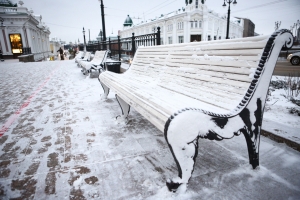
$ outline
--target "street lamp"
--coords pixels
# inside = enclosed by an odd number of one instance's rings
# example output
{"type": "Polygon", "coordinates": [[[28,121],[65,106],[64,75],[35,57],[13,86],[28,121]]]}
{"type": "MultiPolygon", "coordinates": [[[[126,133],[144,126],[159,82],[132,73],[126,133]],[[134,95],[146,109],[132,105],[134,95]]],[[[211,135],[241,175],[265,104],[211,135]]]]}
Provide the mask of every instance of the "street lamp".
{"type": "Polygon", "coordinates": [[[86,43],[85,34],[85,30],[83,26],[83,30],[84,44],[84,52],[86,52],[86,43]]]}
{"type": "Polygon", "coordinates": [[[228,9],[227,24],[226,40],[227,39],[229,39],[229,31],[230,17],[230,5],[232,2],[234,6],[235,5],[237,4],[236,0],[224,0],[224,4],[222,5],[224,9],[226,6],[227,6],[225,2],[227,2],[229,4],[228,9]]]}
{"type": "Polygon", "coordinates": [[[281,24],[281,21],[277,21],[276,23],[275,21],[275,30],[276,32],[279,28],[281,24]]]}
{"type": "Polygon", "coordinates": [[[300,34],[299,31],[300,33],[300,30],[297,30],[300,29],[300,19],[299,21],[298,19],[296,24],[295,22],[296,29],[295,33],[296,39],[296,41],[298,41],[298,37],[300,37],[297,35],[300,34]],[[298,26],[299,28],[297,29],[298,26]]]}
{"type": "Polygon", "coordinates": [[[294,25],[292,26],[290,26],[290,30],[293,34],[293,31],[294,25]]]}
{"type": "Polygon", "coordinates": [[[103,41],[106,41],[106,34],[105,25],[104,10],[103,0],[98,0],[100,3],[101,12],[102,22],[103,38],[103,41]]]}

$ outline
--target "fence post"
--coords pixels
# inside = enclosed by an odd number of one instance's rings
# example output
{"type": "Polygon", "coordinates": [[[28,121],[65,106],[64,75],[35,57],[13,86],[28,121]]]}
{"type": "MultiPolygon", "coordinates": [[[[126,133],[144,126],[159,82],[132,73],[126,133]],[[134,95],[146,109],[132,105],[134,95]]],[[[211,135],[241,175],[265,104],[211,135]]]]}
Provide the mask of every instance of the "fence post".
{"type": "Polygon", "coordinates": [[[135,37],[133,32],[132,35],[132,54],[134,58],[135,52],[135,48],[136,50],[135,43],[135,37]]]}
{"type": "Polygon", "coordinates": [[[109,36],[109,44],[110,56],[109,57],[111,58],[112,51],[111,50],[111,40],[109,36]]]}
{"type": "Polygon", "coordinates": [[[121,61],[121,46],[120,37],[118,34],[118,51],[119,57],[119,61],[121,61]]]}
{"type": "Polygon", "coordinates": [[[161,45],[160,34],[160,27],[157,27],[157,34],[156,35],[157,45],[161,45]]]}

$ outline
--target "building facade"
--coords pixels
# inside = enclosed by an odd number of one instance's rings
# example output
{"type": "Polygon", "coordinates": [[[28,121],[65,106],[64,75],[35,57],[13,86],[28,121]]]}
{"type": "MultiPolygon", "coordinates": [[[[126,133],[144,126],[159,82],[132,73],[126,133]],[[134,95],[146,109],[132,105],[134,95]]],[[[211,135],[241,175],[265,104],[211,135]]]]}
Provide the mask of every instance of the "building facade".
{"type": "Polygon", "coordinates": [[[42,15],[35,15],[32,10],[28,10],[26,7],[22,7],[23,4],[20,0],[19,3],[21,2],[20,6],[8,4],[11,2],[6,0],[7,4],[2,0],[0,6],[0,47],[3,53],[4,59],[9,59],[15,58],[25,53],[22,49],[30,47],[31,52],[34,56],[35,61],[43,60],[49,57],[50,53],[50,44],[49,39],[50,31],[48,27],[42,21],[42,15]]]}
{"type": "Polygon", "coordinates": [[[243,37],[250,37],[255,36],[255,25],[250,19],[244,18],[237,18],[243,20],[244,22],[244,26],[243,37]]]}
{"type": "MultiPolygon", "coordinates": [[[[162,15],[151,20],[143,21],[139,24],[133,25],[132,21],[128,15],[123,25],[123,29],[120,33],[121,38],[131,37],[133,32],[137,36],[152,33],[156,31],[159,26],[161,29],[161,44],[168,44],[198,41],[217,40],[226,38],[227,19],[226,16],[221,16],[213,11],[208,9],[204,1],[196,0],[189,0],[184,8],[178,10],[167,14],[162,14],[162,15]]],[[[229,38],[239,38],[243,37],[243,30],[244,24],[242,19],[234,21],[230,21],[229,38]]]]}

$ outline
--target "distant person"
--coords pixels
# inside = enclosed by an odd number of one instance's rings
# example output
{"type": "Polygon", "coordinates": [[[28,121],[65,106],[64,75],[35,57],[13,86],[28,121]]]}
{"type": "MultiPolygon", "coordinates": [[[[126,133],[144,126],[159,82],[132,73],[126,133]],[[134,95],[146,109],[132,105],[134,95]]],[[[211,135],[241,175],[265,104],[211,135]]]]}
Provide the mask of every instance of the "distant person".
{"type": "Polygon", "coordinates": [[[64,56],[62,48],[60,46],[60,49],[56,52],[59,52],[61,59],[62,60],[64,60],[64,56]]]}
{"type": "Polygon", "coordinates": [[[4,61],[3,56],[2,50],[0,48],[0,57],[2,63],[4,61]]]}

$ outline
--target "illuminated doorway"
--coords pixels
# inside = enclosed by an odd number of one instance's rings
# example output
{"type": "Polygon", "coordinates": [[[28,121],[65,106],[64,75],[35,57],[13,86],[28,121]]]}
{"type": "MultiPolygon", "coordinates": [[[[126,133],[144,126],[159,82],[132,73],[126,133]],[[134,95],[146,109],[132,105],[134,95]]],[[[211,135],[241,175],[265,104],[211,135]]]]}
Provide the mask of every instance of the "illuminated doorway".
{"type": "Polygon", "coordinates": [[[9,34],[10,41],[12,50],[12,52],[14,55],[14,57],[19,55],[22,54],[22,39],[20,34],[9,34]]]}

